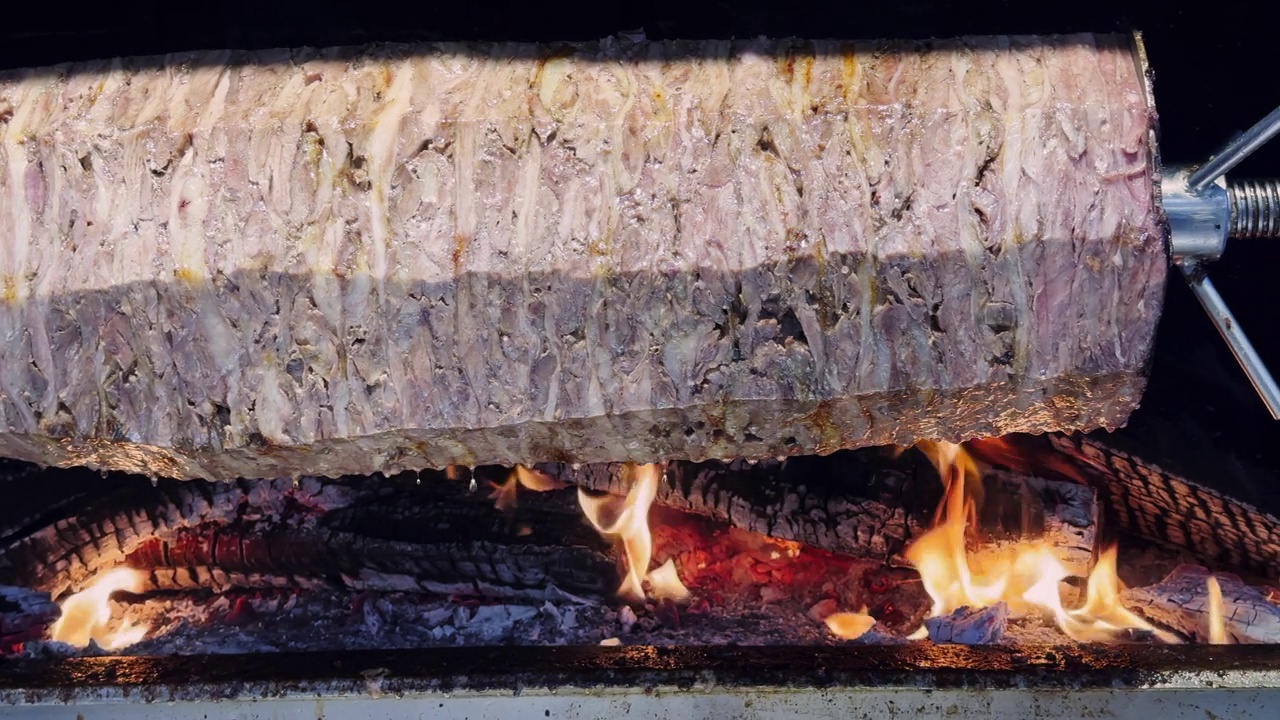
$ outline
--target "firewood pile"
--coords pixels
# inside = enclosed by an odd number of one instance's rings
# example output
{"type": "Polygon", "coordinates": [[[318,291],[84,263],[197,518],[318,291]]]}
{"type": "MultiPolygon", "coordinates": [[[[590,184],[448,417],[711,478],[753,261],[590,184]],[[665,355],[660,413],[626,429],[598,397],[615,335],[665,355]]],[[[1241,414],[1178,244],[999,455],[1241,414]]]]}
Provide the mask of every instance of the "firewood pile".
{"type": "Polygon", "coordinates": [[[922,454],[868,449],[785,461],[670,463],[661,470],[646,517],[648,571],[636,598],[619,597],[636,553],[634,538],[597,531],[616,522],[635,486],[635,469],[625,465],[553,465],[375,476],[224,483],[169,481],[9,465],[6,470],[26,473],[21,486],[43,488],[25,510],[8,505],[0,538],[0,635],[10,652],[172,653],[519,643],[761,644],[942,642],[971,644],[1066,643],[1078,636],[1094,641],[1280,642],[1280,610],[1262,578],[1187,566],[1185,553],[1166,552],[1153,561],[1151,543],[1131,543],[1146,555],[1130,565],[1124,542],[1118,559],[1108,549],[1104,509],[1091,485],[989,467],[970,477],[957,466],[950,486],[922,454]],[[978,599],[983,578],[1023,562],[1027,547],[1049,548],[1062,572],[1049,583],[1064,608],[1059,617],[1024,606],[1037,585],[977,603],[943,603],[919,551],[953,526],[955,508],[963,508],[962,552],[978,599]],[[125,572],[132,579],[102,593],[110,622],[80,628],[78,647],[48,640],[49,627],[68,623],[70,601],[106,575],[125,572]],[[1107,586],[1098,570],[1123,576],[1143,576],[1139,587],[1107,586]],[[617,505],[597,519],[583,514],[588,501],[617,505]],[[1119,598],[1117,607],[1080,619],[1108,597],[1119,598]]]}

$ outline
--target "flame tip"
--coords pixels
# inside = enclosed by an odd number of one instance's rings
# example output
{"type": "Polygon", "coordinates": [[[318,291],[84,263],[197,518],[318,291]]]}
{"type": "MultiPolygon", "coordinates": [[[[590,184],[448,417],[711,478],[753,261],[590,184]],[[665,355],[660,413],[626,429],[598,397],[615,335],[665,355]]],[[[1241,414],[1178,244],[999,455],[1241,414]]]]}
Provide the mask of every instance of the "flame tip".
{"type": "MultiPolygon", "coordinates": [[[[1007,550],[1013,557],[986,574],[974,573],[965,543],[966,527],[976,519],[976,500],[967,489],[980,487],[979,467],[965,446],[941,441],[926,441],[915,445],[934,465],[944,485],[944,497],[937,510],[934,527],[915,540],[904,553],[920,573],[925,590],[933,601],[930,617],[945,616],[966,605],[976,611],[1003,601],[1021,612],[1031,611],[1049,614],[1064,633],[1077,641],[1114,642],[1126,629],[1148,630],[1167,643],[1174,640],[1122,606],[1119,595],[1123,587],[1117,572],[1118,545],[1111,543],[1102,548],[1088,577],[1084,605],[1072,611],[1064,607],[1059,584],[1070,575],[1054,549],[1042,541],[1020,542],[1007,550]]],[[[910,637],[918,639],[920,631],[910,637]]]]}
{"type": "Polygon", "coordinates": [[[50,627],[50,638],[55,641],[63,642],[80,647],[86,647],[92,642],[107,650],[114,650],[129,646],[145,638],[150,626],[127,622],[114,630],[109,627],[112,619],[110,596],[117,592],[140,592],[143,588],[144,573],[133,568],[118,567],[95,576],[85,589],[68,597],[60,605],[63,615],[50,627]]]}

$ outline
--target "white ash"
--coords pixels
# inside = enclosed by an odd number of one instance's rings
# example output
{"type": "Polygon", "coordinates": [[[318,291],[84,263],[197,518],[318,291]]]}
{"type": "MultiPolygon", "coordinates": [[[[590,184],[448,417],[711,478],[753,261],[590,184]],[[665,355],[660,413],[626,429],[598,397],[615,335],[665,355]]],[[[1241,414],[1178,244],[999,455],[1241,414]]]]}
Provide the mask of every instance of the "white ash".
{"type": "Polygon", "coordinates": [[[1047,646],[1076,644],[1062,633],[1051,618],[1038,616],[1028,616],[1017,618],[1010,618],[998,644],[1006,646],[1047,646]]]}
{"type": "Polygon", "coordinates": [[[1202,566],[1184,565],[1176,568],[1157,584],[1125,590],[1121,597],[1128,607],[1152,621],[1174,630],[1196,641],[1205,642],[1209,640],[1210,614],[1208,581],[1211,576],[1217,581],[1221,592],[1223,629],[1230,643],[1269,644],[1280,643],[1280,606],[1261,591],[1244,583],[1238,576],[1224,573],[1211,573],[1202,566]]]}
{"type": "MultiPolygon", "coordinates": [[[[146,640],[109,654],[96,647],[80,650],[61,643],[27,643],[26,656],[102,655],[179,655],[511,645],[597,645],[607,640],[623,645],[777,645],[902,644],[910,642],[904,634],[880,624],[854,642],[833,637],[823,623],[787,605],[761,604],[751,611],[691,611],[666,604],[638,608],[556,602],[488,604],[407,593],[387,593],[377,597],[328,590],[201,597],[186,595],[116,605],[116,621],[152,625],[146,640]]],[[[970,624],[981,625],[985,636],[958,618],[930,620],[931,642],[1063,645],[1075,643],[1040,617],[1009,618],[993,607],[970,616],[970,624]],[[949,635],[935,628],[945,619],[950,626],[949,635]],[[1005,626],[994,632],[991,625],[1004,616],[1005,626]]]]}
{"type": "Polygon", "coordinates": [[[619,610],[618,619],[620,627],[623,633],[630,633],[638,621],[638,619],[633,609],[628,606],[624,606],[619,610]]]}
{"type": "MultiPolygon", "coordinates": [[[[333,588],[155,595],[135,602],[113,601],[115,621],[150,625],[147,639],[114,654],[137,655],[198,654],[491,645],[598,645],[606,641],[624,645],[774,645],[903,644],[907,635],[926,623],[924,615],[929,603],[917,582],[898,582],[880,595],[867,595],[864,572],[856,568],[813,583],[743,580],[750,570],[774,578],[780,569],[813,567],[815,561],[802,554],[791,561],[729,554],[728,559],[681,557],[678,564],[692,572],[700,563],[718,571],[702,585],[693,584],[690,604],[652,603],[639,608],[559,598],[514,601],[408,592],[363,592],[333,588]],[[897,605],[897,621],[880,623],[856,641],[841,641],[828,631],[823,620],[833,612],[857,610],[863,603],[874,606],[876,597],[897,605]]],[[[1003,631],[984,640],[1008,646],[1075,644],[1047,616],[1007,617],[1003,631]]],[[[1138,553],[1121,552],[1121,571],[1176,562],[1177,556],[1148,547],[1138,553]]],[[[25,645],[26,656],[107,655],[99,648],[76,649],[60,643],[34,642],[25,645]]],[[[958,643],[970,637],[953,629],[950,640],[958,643]]],[[[1129,641],[1149,642],[1153,639],[1136,634],[1129,641]]],[[[708,548],[712,545],[699,541],[694,547],[708,548]]]]}
{"type": "Polygon", "coordinates": [[[147,639],[120,652],[129,655],[184,654],[429,647],[439,646],[527,644],[554,645],[591,643],[603,638],[603,628],[611,625],[610,611],[603,606],[567,609],[548,602],[540,606],[517,604],[463,605],[452,599],[404,593],[390,593],[376,597],[337,591],[295,593],[290,600],[280,596],[241,597],[253,610],[235,623],[227,618],[234,604],[224,596],[214,600],[181,597],[168,600],[150,599],[130,606],[123,617],[132,621],[156,623],[147,639]],[[590,627],[577,626],[579,613],[591,615],[590,627]]]}
{"type": "Polygon", "coordinates": [[[925,623],[929,638],[937,643],[972,644],[991,644],[1000,642],[1004,635],[1008,624],[1009,612],[1007,604],[1001,602],[983,609],[964,607],[958,609],[950,615],[927,619],[925,623]]]}

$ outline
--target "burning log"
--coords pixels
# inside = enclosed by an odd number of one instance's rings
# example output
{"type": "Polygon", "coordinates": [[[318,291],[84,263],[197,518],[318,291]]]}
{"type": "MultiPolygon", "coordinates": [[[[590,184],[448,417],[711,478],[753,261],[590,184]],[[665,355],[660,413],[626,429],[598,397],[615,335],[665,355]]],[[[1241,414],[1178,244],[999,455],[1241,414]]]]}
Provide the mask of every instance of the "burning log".
{"type": "MultiPolygon", "coordinates": [[[[272,484],[238,483],[216,521],[159,523],[160,530],[125,555],[123,564],[84,560],[86,571],[95,571],[89,587],[62,599],[64,615],[51,629],[52,637],[81,647],[91,639],[104,649],[121,648],[173,624],[162,616],[168,599],[139,600],[135,594],[178,589],[185,607],[224,626],[270,625],[255,612],[276,612],[299,593],[234,592],[248,588],[314,588],[308,597],[352,597],[352,622],[383,623],[361,598],[390,591],[393,603],[469,599],[479,606],[506,597],[516,615],[530,619],[549,604],[586,602],[606,634],[643,642],[659,627],[672,639],[685,631],[735,633],[734,628],[752,626],[774,642],[784,640],[797,622],[806,625],[801,638],[827,632],[862,642],[901,642],[925,632],[936,642],[997,643],[1011,621],[1015,637],[1049,617],[1065,635],[1080,641],[1117,642],[1139,636],[1178,640],[1130,611],[1128,604],[1144,611],[1151,603],[1122,601],[1113,547],[1089,570],[1084,601],[1065,599],[1061,582],[1073,574],[1065,547],[1044,541],[1051,519],[1092,540],[1092,494],[1085,486],[985,473],[983,512],[974,512],[971,483],[958,481],[968,466],[956,458],[941,469],[950,477],[939,523],[912,541],[905,554],[915,571],[886,567],[881,560],[859,559],[713,522],[673,507],[650,507],[665,482],[655,464],[635,471],[626,499],[600,498],[584,504],[584,520],[572,489],[533,469],[498,499],[475,486],[434,477],[419,485],[412,476],[300,481],[291,494],[272,484]],[[631,603],[606,620],[604,597],[617,595],[631,603]],[[620,551],[612,557],[596,531],[617,539],[620,551]],[[981,520],[981,536],[971,538],[972,518],[981,520]],[[1039,539],[1027,540],[1027,530],[1041,523],[1039,539]],[[113,591],[134,594],[108,602],[113,591]]],[[[1244,614],[1242,598],[1259,599],[1225,580],[1216,615],[1243,618],[1247,632],[1265,632],[1276,619],[1244,614]]],[[[103,498],[155,498],[198,483],[147,483],[118,478],[103,498]]],[[[822,468],[816,460],[787,462],[806,472],[822,468]]],[[[448,605],[431,607],[431,618],[452,612],[448,605]]],[[[146,514],[134,508],[122,510],[124,518],[146,514]]]]}
{"type": "Polygon", "coordinates": [[[1072,577],[1088,577],[1099,549],[1098,543],[1100,508],[1092,488],[1071,483],[1013,474],[996,470],[983,472],[984,502],[978,518],[983,537],[988,544],[974,559],[979,564],[997,561],[1008,545],[1034,540],[1053,548],[1059,560],[1072,577]]]}
{"type": "MultiPolygon", "coordinates": [[[[247,537],[218,535],[218,546],[228,539],[247,550],[255,547],[288,548],[283,559],[271,561],[266,568],[248,570],[240,558],[207,557],[199,564],[176,565],[162,557],[189,541],[211,547],[206,537],[179,537],[173,544],[155,540],[126,557],[127,564],[146,573],[146,590],[208,590],[223,592],[234,589],[275,588],[315,588],[335,583],[354,590],[428,592],[437,594],[542,600],[605,599],[616,584],[616,562],[599,548],[556,542],[554,532],[545,533],[538,542],[528,536],[496,535],[490,540],[474,539],[460,540],[442,535],[433,540],[393,541],[354,534],[322,531],[247,537]]],[[[493,519],[477,515],[475,521],[491,524],[493,519]]]]}
{"type": "MultiPolygon", "coordinates": [[[[775,460],[689,463],[667,462],[654,502],[661,506],[702,515],[743,530],[856,557],[887,558],[902,551],[910,532],[910,520],[931,510],[930,496],[938,496],[917,484],[915,476],[899,468],[875,462],[875,453],[838,453],[829,457],[808,456],[780,462],[775,460]]],[[[588,464],[579,466],[546,462],[535,467],[556,480],[595,491],[624,496],[631,487],[625,463],[588,464]]]]}
{"type": "Polygon", "coordinates": [[[50,626],[59,618],[60,610],[47,593],[43,593],[26,588],[9,586],[0,584],[0,658],[9,653],[26,642],[44,637],[50,626]]]}
{"type": "MultiPolygon", "coordinates": [[[[173,533],[202,524],[221,525],[267,518],[301,520],[350,503],[360,491],[340,482],[315,479],[205,483],[173,481],[150,482],[138,477],[115,477],[110,481],[98,477],[98,491],[74,506],[56,505],[56,511],[43,515],[40,524],[20,529],[4,528],[5,545],[0,547],[0,583],[39,589],[57,597],[69,589],[79,587],[103,569],[122,563],[125,557],[153,537],[165,539],[173,533]]],[[[53,486],[63,481],[64,473],[50,473],[45,476],[53,486]]],[[[80,482],[71,473],[66,482],[80,482]]]]}
{"type": "Polygon", "coordinates": [[[584,523],[581,511],[570,493],[542,494],[522,504],[515,518],[495,511],[487,494],[467,491],[465,484],[447,482],[395,483],[395,492],[383,491],[378,497],[327,513],[318,523],[326,536],[325,551],[345,564],[345,582],[354,587],[368,589],[407,589],[408,585],[395,586],[413,579],[420,589],[438,592],[458,592],[443,588],[470,586],[467,591],[502,597],[543,596],[562,598],[566,592],[602,598],[611,595],[619,577],[616,562],[608,553],[608,546],[584,523]]]}
{"type": "Polygon", "coordinates": [[[116,487],[11,543],[0,554],[0,582],[35,588],[56,596],[85,584],[103,570],[124,563],[147,572],[147,589],[209,589],[221,591],[237,587],[313,587],[337,578],[351,588],[475,592],[502,597],[607,596],[617,568],[600,541],[582,524],[580,511],[569,498],[540,498],[522,509],[523,533],[508,527],[508,518],[493,512],[487,498],[455,483],[437,482],[417,485],[405,478],[393,479],[374,492],[359,481],[315,479],[218,483],[162,481],[155,484],[136,478],[121,478],[116,487]]]}
{"type": "Polygon", "coordinates": [[[1255,507],[1092,438],[1052,434],[1045,438],[1019,437],[970,443],[971,450],[984,460],[1012,468],[1020,474],[1041,474],[1086,483],[1095,490],[1118,530],[1135,537],[1190,551],[1198,560],[1210,566],[1254,574],[1272,580],[1280,578],[1280,519],[1255,507]]]}
{"type": "Polygon", "coordinates": [[[1122,594],[1125,605],[1153,621],[1200,642],[1280,643],[1280,606],[1265,593],[1244,583],[1236,575],[1210,574],[1205,568],[1194,566],[1180,566],[1157,585],[1124,590],[1122,594]],[[1215,604],[1209,582],[1216,581],[1218,598],[1215,604]],[[1213,639],[1215,629],[1223,635],[1222,639],[1213,639]],[[1220,610],[1215,612],[1214,604],[1220,605],[1220,610]]]}
{"type": "Polygon", "coordinates": [[[1154,117],[1130,39],[1084,35],[1061,38],[977,38],[937,42],[605,42],[583,46],[455,45],[202,54],[81,64],[1,74],[0,270],[6,301],[1,307],[0,454],[47,464],[88,466],[179,478],[331,476],[453,464],[768,457],[861,446],[1122,425],[1141,395],[1168,262],[1155,192],[1151,131],[1154,117]]]}
{"type": "MultiPolygon", "coordinates": [[[[497,495],[505,509],[499,513],[490,505],[494,495],[467,490],[467,484],[436,477],[417,485],[410,476],[382,480],[354,479],[219,483],[148,482],[137,477],[95,481],[100,492],[79,510],[46,513],[45,524],[11,542],[0,560],[5,579],[62,595],[122,562],[145,573],[145,590],[228,590],[238,588],[314,588],[333,583],[355,590],[395,590],[517,598],[597,598],[611,595],[619,568],[572,501],[567,480],[621,495],[630,491],[620,465],[548,466],[551,475],[525,470],[526,499],[516,504],[517,485],[497,495]]],[[[922,533],[942,484],[923,464],[890,459],[883,453],[866,451],[762,463],[671,463],[665,476],[654,475],[651,497],[667,511],[696,512],[759,537],[770,536],[843,555],[899,562],[900,547],[922,533]],[[896,548],[830,542],[875,507],[888,508],[907,532],[896,548]],[[824,518],[813,499],[847,514],[824,518]]],[[[981,548],[970,555],[976,569],[1003,562],[1002,547],[1035,538],[1055,548],[1069,575],[1086,576],[1092,549],[1094,507],[1088,488],[992,473],[985,477],[987,501],[981,514],[981,548]]],[[[646,595],[639,587],[646,577],[661,596],[683,597],[681,579],[670,566],[666,575],[629,570],[623,595],[635,602],[646,595]]],[[[624,542],[627,560],[647,568],[652,551],[643,512],[637,512],[638,532],[624,542]]],[[[590,516],[600,529],[618,526],[619,510],[590,516]]],[[[773,568],[788,578],[795,574],[791,568],[773,568]]]]}
{"type": "MultiPolygon", "coordinates": [[[[754,462],[744,461],[668,462],[654,499],[657,505],[708,517],[740,529],[853,557],[898,560],[907,544],[926,530],[943,493],[937,475],[905,462],[887,462],[883,453],[869,450],[754,462]]],[[[999,541],[1041,540],[1062,551],[1063,562],[1075,576],[1087,576],[1094,555],[1098,509],[1092,490],[1083,486],[991,471],[982,477],[989,503],[984,503],[978,523],[984,536],[999,541]]],[[[536,467],[557,481],[616,495],[626,494],[630,487],[625,464],[573,465],[548,463],[536,467]]]]}

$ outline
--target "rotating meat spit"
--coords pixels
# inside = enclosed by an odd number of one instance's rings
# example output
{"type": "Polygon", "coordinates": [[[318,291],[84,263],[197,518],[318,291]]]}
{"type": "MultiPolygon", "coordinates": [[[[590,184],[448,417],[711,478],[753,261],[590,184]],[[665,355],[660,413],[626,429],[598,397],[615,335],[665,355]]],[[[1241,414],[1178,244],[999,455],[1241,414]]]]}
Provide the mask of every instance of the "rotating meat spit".
{"type": "Polygon", "coordinates": [[[1146,58],[1139,36],[1075,36],[912,41],[653,42],[633,36],[574,46],[446,44],[284,52],[226,52],[76,64],[0,75],[2,229],[0,336],[0,454],[51,465],[79,465],[175,477],[272,477],[485,464],[685,460],[829,453],[840,448],[1122,426],[1143,394],[1171,253],[1275,411],[1276,389],[1202,273],[1227,236],[1276,234],[1276,186],[1227,183],[1219,177],[1271,132],[1256,132],[1200,170],[1161,169],[1146,58]]]}

